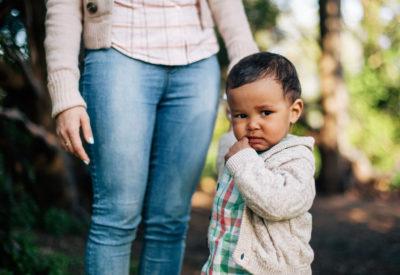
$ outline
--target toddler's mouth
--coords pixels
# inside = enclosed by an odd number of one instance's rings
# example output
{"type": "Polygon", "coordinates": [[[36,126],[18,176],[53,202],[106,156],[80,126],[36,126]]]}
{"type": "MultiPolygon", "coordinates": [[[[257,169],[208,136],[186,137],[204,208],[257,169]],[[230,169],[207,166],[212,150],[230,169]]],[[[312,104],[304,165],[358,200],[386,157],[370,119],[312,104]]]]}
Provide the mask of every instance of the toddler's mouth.
{"type": "Polygon", "coordinates": [[[248,136],[250,137],[247,137],[249,141],[249,143],[258,143],[262,141],[263,139],[260,137],[254,137],[248,136]]]}

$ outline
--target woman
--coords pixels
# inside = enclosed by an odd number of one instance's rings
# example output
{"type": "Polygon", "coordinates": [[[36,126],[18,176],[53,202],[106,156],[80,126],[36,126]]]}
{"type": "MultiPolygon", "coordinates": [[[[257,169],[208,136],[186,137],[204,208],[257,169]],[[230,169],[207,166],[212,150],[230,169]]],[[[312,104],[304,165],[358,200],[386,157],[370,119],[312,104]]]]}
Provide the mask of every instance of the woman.
{"type": "Polygon", "coordinates": [[[52,115],[56,118],[57,133],[64,149],[80,158],[90,166],[94,197],[92,219],[85,260],[86,274],[128,274],[131,244],[135,238],[139,222],[144,224],[144,240],[139,268],[141,274],[179,274],[183,258],[190,208],[190,202],[201,172],[211,138],[217,109],[219,92],[219,67],[216,57],[218,46],[213,27],[213,18],[225,42],[232,65],[245,56],[256,51],[241,0],[109,0],[47,0],[47,8],[45,45],[48,67],[48,86],[53,105],[52,115]],[[85,52],[84,64],[81,76],[78,67],[78,58],[82,35],[85,52]],[[80,138],[81,129],[85,142],[80,138]]]}

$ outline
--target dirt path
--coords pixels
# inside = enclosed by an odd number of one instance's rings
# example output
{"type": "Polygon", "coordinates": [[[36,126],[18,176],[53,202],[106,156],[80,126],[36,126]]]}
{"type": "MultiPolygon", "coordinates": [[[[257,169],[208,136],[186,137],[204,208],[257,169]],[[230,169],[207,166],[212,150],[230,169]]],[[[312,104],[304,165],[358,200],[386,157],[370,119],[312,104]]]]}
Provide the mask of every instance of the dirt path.
{"type": "MultiPolygon", "coordinates": [[[[311,211],[313,215],[313,229],[311,245],[315,252],[315,259],[312,265],[313,275],[354,275],[369,274],[373,275],[400,274],[400,201],[364,200],[347,195],[334,197],[317,197],[311,211]]],[[[187,246],[182,275],[200,274],[200,270],[208,255],[206,237],[212,197],[202,193],[196,193],[194,197],[190,226],[187,239],[187,246]]],[[[42,251],[49,253],[62,252],[77,258],[77,264],[71,268],[71,274],[83,274],[82,258],[83,260],[85,238],[77,236],[66,238],[61,238],[47,235],[40,237],[42,251]]],[[[135,242],[133,249],[136,262],[137,260],[137,251],[140,247],[140,239],[135,242]]]]}
{"type": "MultiPolygon", "coordinates": [[[[316,199],[311,212],[313,216],[313,229],[311,245],[315,252],[315,259],[312,265],[313,274],[322,275],[336,275],[341,274],[345,275],[368,274],[380,275],[391,274],[400,274],[400,201],[364,200],[348,195],[316,199]]],[[[208,217],[210,212],[207,208],[207,203],[203,203],[202,207],[194,207],[192,213],[185,261],[182,275],[199,274],[202,265],[206,259],[208,253],[205,241],[208,222],[208,217]]]]}

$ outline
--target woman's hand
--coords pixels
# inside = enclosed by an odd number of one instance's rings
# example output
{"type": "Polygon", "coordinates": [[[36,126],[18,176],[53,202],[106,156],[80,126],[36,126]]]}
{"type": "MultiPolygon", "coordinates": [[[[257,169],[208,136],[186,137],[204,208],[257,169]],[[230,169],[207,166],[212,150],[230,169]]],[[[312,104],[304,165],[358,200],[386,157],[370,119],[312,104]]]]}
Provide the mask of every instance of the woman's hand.
{"type": "Polygon", "coordinates": [[[248,139],[247,137],[244,137],[238,141],[235,143],[234,143],[232,147],[231,146],[228,152],[225,156],[225,161],[228,161],[229,158],[241,150],[248,148],[252,148],[251,147],[249,144],[248,139]]]}
{"type": "Polygon", "coordinates": [[[81,138],[80,137],[80,127],[82,130],[83,136],[86,141],[90,144],[94,144],[93,136],[88,115],[85,108],[81,106],[77,106],[66,110],[59,114],[56,118],[56,132],[60,140],[62,147],[68,152],[75,155],[82,160],[85,164],[89,164],[90,160],[83,147],[81,138]]]}

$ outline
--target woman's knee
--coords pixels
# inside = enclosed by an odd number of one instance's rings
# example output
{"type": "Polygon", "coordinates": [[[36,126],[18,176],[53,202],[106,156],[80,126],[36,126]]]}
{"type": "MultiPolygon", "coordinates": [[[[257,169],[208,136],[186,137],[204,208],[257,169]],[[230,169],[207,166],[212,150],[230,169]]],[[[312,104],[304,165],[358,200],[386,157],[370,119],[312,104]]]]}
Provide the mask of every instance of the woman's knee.
{"type": "Polygon", "coordinates": [[[93,242],[108,245],[122,245],[131,242],[135,239],[138,227],[141,220],[140,208],[137,204],[131,203],[124,203],[122,204],[114,203],[104,207],[94,207],[92,217],[89,239],[93,242]]]}
{"type": "Polygon", "coordinates": [[[169,242],[174,242],[184,240],[185,238],[188,227],[189,215],[186,215],[181,217],[161,216],[155,216],[151,217],[144,222],[144,238],[147,240],[151,240],[169,242]]]}

